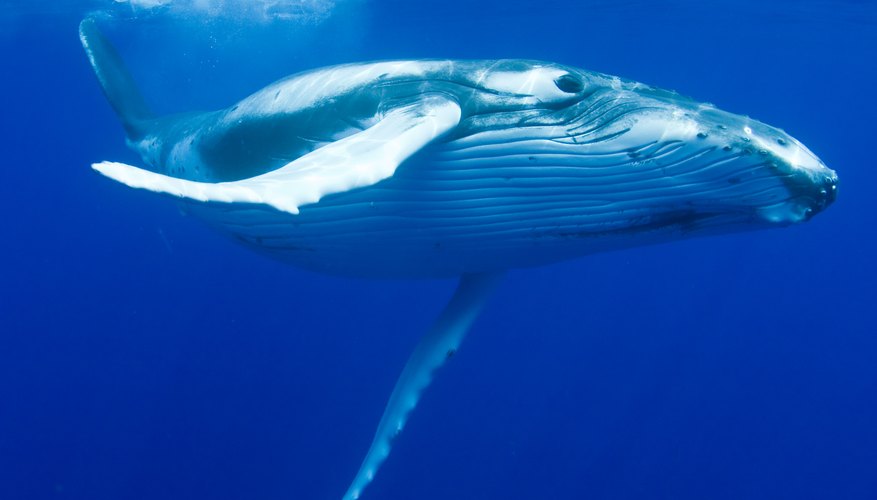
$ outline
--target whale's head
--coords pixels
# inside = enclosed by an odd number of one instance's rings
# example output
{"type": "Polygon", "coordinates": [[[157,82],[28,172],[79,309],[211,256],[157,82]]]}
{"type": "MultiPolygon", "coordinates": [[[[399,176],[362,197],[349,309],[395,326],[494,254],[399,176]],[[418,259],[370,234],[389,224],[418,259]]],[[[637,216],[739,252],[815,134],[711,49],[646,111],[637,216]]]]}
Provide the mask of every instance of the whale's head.
{"type": "Polygon", "coordinates": [[[672,92],[606,75],[552,64],[531,64],[481,79],[496,95],[508,94],[505,109],[495,113],[475,113],[463,125],[472,131],[459,142],[475,146],[472,155],[495,155],[542,168],[546,178],[557,179],[556,193],[566,196],[576,193],[582,200],[577,214],[588,228],[576,234],[637,233],[674,229],[688,233],[723,232],[804,222],[830,205],[837,196],[837,175],[800,142],[781,130],[745,116],[729,113],[672,92]]]}
{"type": "Polygon", "coordinates": [[[630,140],[636,149],[651,144],[669,144],[680,148],[684,155],[667,162],[656,159],[661,168],[680,173],[678,189],[683,190],[687,182],[692,182],[688,203],[704,210],[726,211],[729,218],[755,224],[784,225],[807,221],[836,200],[838,176],[799,141],[784,131],[748,117],[720,110],[709,104],[697,102],[677,94],[633,83],[614,83],[610,86],[624,106],[637,106],[642,109],[630,113],[630,140]]]}
{"type": "MultiPolygon", "coordinates": [[[[753,190],[757,191],[760,185],[752,181],[764,176],[763,186],[776,202],[765,204],[759,200],[754,206],[756,215],[764,222],[781,225],[806,221],[826,208],[836,200],[838,176],[803,144],[782,130],[752,119],[718,110],[708,105],[699,105],[694,119],[700,124],[700,128],[713,131],[711,142],[709,132],[701,132],[697,139],[705,139],[724,153],[730,153],[728,163],[731,168],[740,167],[748,176],[753,190]]],[[[727,183],[741,183],[747,179],[731,171],[724,176],[727,183]]]]}

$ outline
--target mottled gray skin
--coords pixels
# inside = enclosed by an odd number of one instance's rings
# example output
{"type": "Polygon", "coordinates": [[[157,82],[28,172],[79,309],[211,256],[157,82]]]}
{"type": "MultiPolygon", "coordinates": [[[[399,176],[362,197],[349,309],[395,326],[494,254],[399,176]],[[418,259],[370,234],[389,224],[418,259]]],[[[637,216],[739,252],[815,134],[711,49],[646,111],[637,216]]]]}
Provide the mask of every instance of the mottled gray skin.
{"type": "Polygon", "coordinates": [[[302,105],[289,97],[332,85],[333,72],[366,69],[369,63],[304,72],[275,83],[223,111],[167,117],[143,124],[143,135],[130,141],[154,170],[177,177],[207,182],[238,180],[274,170],[317,148],[370,127],[387,111],[430,95],[443,95],[460,104],[463,116],[458,127],[402,165],[393,177],[373,186],[328,196],[295,216],[257,205],[189,204],[215,226],[259,250],[309,269],[336,274],[381,277],[439,277],[543,264],[590,253],[699,235],[789,224],[806,220],[834,201],[837,176],[787,133],[746,117],[728,113],[671,92],[614,77],[550,63],[512,60],[508,61],[417,61],[424,71],[417,75],[384,73],[302,105]],[[529,94],[498,91],[484,84],[493,74],[527,72],[536,67],[562,71],[556,83],[562,97],[545,102],[529,94]],[[674,136],[678,123],[696,127],[698,135],[674,136]],[[666,127],[637,128],[645,120],[666,122],[666,127]]]}
{"type": "MultiPolygon", "coordinates": [[[[424,61],[417,62],[429,68],[425,75],[394,75],[386,73],[304,108],[290,106],[282,100],[284,93],[294,92],[298,81],[324,79],[327,69],[302,72],[273,83],[230,108],[214,112],[181,114],[160,118],[144,126],[145,137],[132,137],[132,146],[143,152],[147,161],[156,171],[185,179],[214,182],[236,180],[271,171],[326,144],[368,128],[385,111],[416,101],[429,94],[449,95],[462,106],[465,120],[461,127],[447,138],[461,137],[498,126],[513,126],[530,116],[556,110],[582,96],[571,92],[568,101],[542,105],[531,96],[498,93],[481,87],[475,77],[483,71],[523,71],[535,65],[558,67],[574,73],[580,71],[550,63],[515,60],[489,61],[424,61]],[[190,140],[201,162],[194,166],[191,157],[173,158],[172,149],[190,140]],[[257,103],[271,103],[271,116],[240,116],[243,111],[257,103]]],[[[603,75],[589,74],[596,81],[605,79],[603,75]]],[[[562,122],[562,116],[558,116],[545,122],[562,122]]],[[[347,67],[366,66],[370,63],[359,63],[347,67]]]]}

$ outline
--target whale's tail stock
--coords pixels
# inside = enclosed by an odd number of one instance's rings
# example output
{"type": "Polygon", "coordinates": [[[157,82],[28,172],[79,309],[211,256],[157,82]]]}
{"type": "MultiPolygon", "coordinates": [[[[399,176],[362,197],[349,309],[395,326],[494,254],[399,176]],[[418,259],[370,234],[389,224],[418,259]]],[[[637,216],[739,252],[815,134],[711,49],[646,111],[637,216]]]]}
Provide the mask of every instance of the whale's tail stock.
{"type": "Polygon", "coordinates": [[[80,39],[105,95],[113,108],[120,118],[130,139],[135,139],[144,136],[147,124],[153,117],[133,79],[114,47],[99,30],[94,19],[86,18],[81,22],[79,27],[80,39]]]}

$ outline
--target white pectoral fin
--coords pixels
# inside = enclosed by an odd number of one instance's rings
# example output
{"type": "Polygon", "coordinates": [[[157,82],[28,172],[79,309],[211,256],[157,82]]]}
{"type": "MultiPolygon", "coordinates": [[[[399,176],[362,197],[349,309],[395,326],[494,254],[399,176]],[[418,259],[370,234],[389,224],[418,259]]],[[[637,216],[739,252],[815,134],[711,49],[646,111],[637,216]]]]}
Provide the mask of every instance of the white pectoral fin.
{"type": "Polygon", "coordinates": [[[446,97],[429,95],[412,104],[391,110],[375,125],[361,132],[334,142],[301,157],[279,169],[257,176],[237,181],[213,183],[185,180],[164,175],[117,162],[104,162],[93,165],[94,169],[106,176],[130,186],[206,202],[227,202],[261,203],[296,215],[301,206],[319,201],[324,196],[372,185],[393,175],[400,164],[424,147],[458,125],[461,117],[460,105],[446,97]]]}

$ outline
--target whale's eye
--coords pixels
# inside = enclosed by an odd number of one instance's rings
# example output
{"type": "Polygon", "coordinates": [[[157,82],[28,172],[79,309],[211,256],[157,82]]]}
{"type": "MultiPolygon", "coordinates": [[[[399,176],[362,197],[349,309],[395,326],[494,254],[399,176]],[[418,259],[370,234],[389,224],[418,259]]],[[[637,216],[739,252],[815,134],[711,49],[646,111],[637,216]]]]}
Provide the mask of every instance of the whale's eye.
{"type": "Polygon", "coordinates": [[[582,91],[584,87],[582,80],[571,74],[567,73],[559,77],[554,81],[557,87],[562,91],[568,93],[577,93],[582,91]]]}

